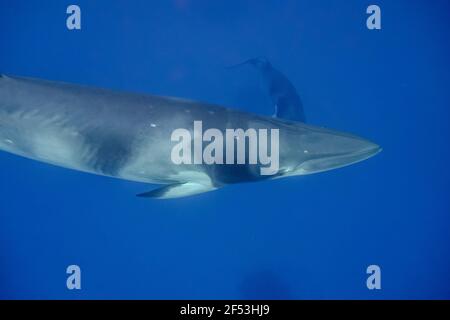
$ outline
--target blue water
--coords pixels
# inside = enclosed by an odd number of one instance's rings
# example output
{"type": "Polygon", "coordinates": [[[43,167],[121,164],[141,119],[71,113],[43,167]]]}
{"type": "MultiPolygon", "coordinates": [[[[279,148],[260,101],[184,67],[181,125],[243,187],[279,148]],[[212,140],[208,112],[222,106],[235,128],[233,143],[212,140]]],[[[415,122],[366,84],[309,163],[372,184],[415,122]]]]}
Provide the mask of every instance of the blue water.
{"type": "Polygon", "coordinates": [[[0,152],[0,298],[111,298],[188,299],[239,298],[336,299],[450,298],[450,209],[449,202],[450,40],[450,7],[448,1],[374,1],[382,10],[382,30],[367,30],[366,23],[368,1],[184,1],[76,1],[82,12],[82,30],[69,31],[66,27],[68,1],[0,1],[0,69],[3,73],[86,84],[101,87],[191,98],[270,115],[274,110],[252,69],[229,70],[224,67],[264,55],[292,81],[302,98],[308,122],[354,133],[381,144],[383,152],[368,160],[348,167],[315,175],[231,186],[198,196],[167,201],[136,198],[135,194],[150,190],[153,186],[86,174],[39,163],[0,152]],[[66,266],[73,264],[80,265],[82,290],[66,289],[66,266]],[[381,266],[381,290],[366,289],[366,267],[372,264],[381,266]]]}

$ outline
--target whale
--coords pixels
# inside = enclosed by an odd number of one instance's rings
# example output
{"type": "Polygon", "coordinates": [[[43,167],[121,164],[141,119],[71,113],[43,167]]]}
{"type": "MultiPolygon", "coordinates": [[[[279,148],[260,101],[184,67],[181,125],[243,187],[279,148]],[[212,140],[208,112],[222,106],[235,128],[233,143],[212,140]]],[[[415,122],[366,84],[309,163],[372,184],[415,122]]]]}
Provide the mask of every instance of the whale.
{"type": "MultiPolygon", "coordinates": [[[[160,185],[137,195],[145,198],[168,199],[196,195],[238,183],[255,182],[316,173],[343,167],[369,158],[381,151],[381,147],[375,143],[355,135],[280,117],[270,117],[246,112],[238,109],[181,98],[159,96],[140,93],[132,93],[63,82],[6,75],[0,75],[0,150],[20,156],[69,169],[126,180],[160,185]],[[174,148],[180,141],[174,141],[174,133],[181,128],[193,139],[196,135],[194,123],[201,122],[203,132],[223,132],[234,129],[244,133],[240,140],[250,141],[246,134],[252,130],[259,133],[277,132],[277,171],[266,175],[261,174],[264,163],[247,161],[226,163],[198,161],[182,162],[173,161],[174,148]]],[[[249,155],[254,148],[262,148],[261,144],[252,145],[244,142],[243,155],[249,155]]],[[[229,159],[236,159],[238,151],[233,149],[229,159]]],[[[200,147],[213,142],[201,140],[200,147]]],[[[275,148],[272,144],[267,151],[274,153],[275,148]]],[[[216,146],[215,153],[226,146],[216,146]]],[[[239,139],[238,135],[228,139],[239,139]]],[[[185,144],[189,146],[191,142],[186,140],[185,144]]]]}
{"type": "Polygon", "coordinates": [[[248,65],[253,67],[258,71],[263,87],[270,99],[275,109],[274,117],[283,118],[302,122],[306,122],[306,118],[302,100],[295,87],[289,79],[282,72],[275,68],[267,58],[263,57],[259,57],[250,59],[238,64],[228,67],[230,69],[248,65]]]}

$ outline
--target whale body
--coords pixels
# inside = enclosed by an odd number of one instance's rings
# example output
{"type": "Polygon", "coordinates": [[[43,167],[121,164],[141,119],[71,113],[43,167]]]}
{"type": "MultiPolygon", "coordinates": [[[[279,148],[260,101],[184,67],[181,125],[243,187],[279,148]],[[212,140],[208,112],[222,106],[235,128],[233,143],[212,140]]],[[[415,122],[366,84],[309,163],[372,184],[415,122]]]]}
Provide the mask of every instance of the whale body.
{"type": "Polygon", "coordinates": [[[315,173],[345,166],[369,158],[381,150],[379,146],[365,139],[349,134],[289,120],[262,116],[211,104],[184,99],[116,91],[60,82],[2,75],[0,79],[0,150],[54,165],[76,170],[133,181],[164,185],[140,196],[159,198],[173,198],[192,195],[217,189],[230,184],[263,180],[315,173]],[[194,121],[202,121],[204,129],[213,128],[224,131],[229,128],[279,129],[279,170],[275,175],[260,175],[261,164],[177,164],[172,161],[171,154],[174,144],[170,137],[175,129],[182,128],[192,131],[194,121]]]}

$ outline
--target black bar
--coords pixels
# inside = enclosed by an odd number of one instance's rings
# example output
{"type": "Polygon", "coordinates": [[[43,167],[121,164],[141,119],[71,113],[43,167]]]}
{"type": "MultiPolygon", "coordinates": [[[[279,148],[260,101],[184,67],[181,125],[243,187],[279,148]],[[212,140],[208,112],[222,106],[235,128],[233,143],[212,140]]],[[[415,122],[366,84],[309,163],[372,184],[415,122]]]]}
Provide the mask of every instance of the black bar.
{"type": "Polygon", "coordinates": [[[448,314],[450,310],[450,301],[424,301],[410,300],[406,301],[394,300],[354,300],[350,301],[340,300],[245,300],[107,300],[61,300],[53,301],[47,300],[43,301],[33,300],[12,300],[10,301],[0,301],[0,308],[4,312],[9,308],[17,315],[24,311],[42,312],[59,314],[63,320],[65,315],[85,317],[96,311],[103,316],[109,314],[129,318],[130,314],[141,315],[141,319],[310,319],[318,316],[355,315],[362,319],[375,316],[383,318],[397,314],[403,317],[408,314],[417,315],[421,313],[425,315],[438,314],[448,314]]]}

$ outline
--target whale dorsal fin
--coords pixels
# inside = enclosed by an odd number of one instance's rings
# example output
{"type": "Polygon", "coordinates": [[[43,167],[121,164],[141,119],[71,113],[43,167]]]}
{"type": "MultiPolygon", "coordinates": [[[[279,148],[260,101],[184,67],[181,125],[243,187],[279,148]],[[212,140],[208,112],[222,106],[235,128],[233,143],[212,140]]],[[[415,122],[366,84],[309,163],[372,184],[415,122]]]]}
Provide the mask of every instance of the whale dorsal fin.
{"type": "Polygon", "coordinates": [[[185,183],[177,183],[164,186],[150,191],[145,193],[139,194],[136,196],[141,197],[162,199],[178,198],[181,197],[189,196],[210,191],[217,189],[211,186],[193,182],[187,182],[185,183]]]}

